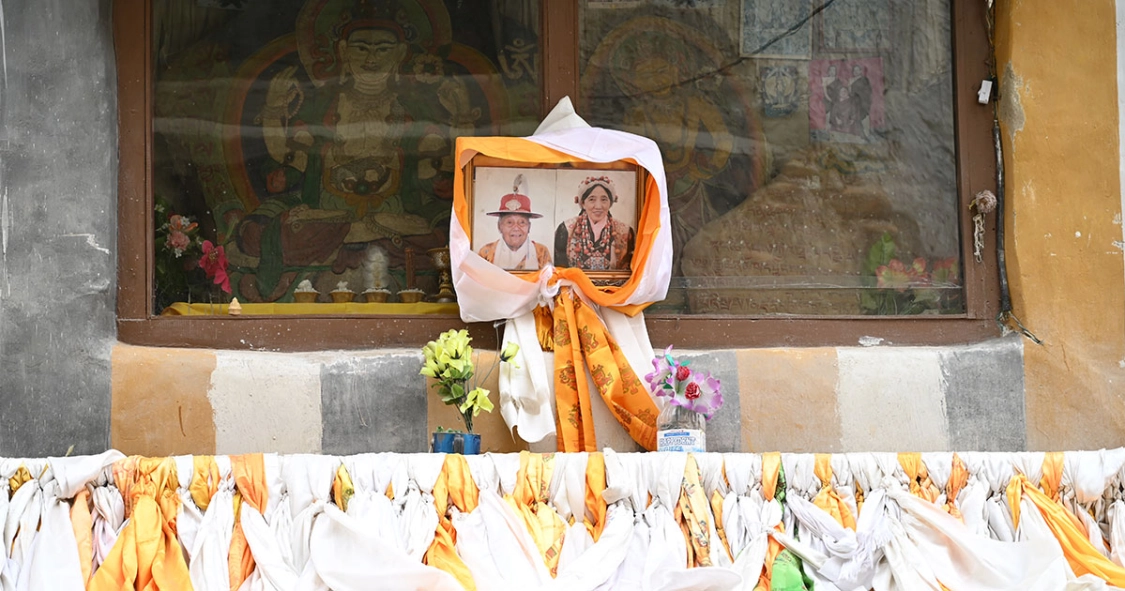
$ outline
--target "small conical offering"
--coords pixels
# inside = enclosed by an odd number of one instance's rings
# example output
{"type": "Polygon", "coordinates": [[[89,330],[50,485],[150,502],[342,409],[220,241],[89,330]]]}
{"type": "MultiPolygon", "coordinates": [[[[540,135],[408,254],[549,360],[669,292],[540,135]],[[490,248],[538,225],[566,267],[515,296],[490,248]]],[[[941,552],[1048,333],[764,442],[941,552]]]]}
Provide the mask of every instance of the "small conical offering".
{"type": "Polygon", "coordinates": [[[242,307],[237,298],[233,298],[228,307],[228,314],[233,316],[237,316],[241,315],[242,311],[242,307]]]}

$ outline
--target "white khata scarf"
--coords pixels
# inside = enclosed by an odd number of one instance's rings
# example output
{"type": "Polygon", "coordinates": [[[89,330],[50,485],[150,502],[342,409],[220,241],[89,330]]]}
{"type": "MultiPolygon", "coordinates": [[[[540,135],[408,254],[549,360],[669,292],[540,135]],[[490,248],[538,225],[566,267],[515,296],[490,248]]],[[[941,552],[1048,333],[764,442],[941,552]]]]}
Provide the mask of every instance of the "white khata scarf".
{"type": "Polygon", "coordinates": [[[503,239],[499,240],[496,249],[493,263],[503,269],[538,270],[538,262],[532,242],[529,236],[520,247],[514,250],[508,247],[503,239]]]}

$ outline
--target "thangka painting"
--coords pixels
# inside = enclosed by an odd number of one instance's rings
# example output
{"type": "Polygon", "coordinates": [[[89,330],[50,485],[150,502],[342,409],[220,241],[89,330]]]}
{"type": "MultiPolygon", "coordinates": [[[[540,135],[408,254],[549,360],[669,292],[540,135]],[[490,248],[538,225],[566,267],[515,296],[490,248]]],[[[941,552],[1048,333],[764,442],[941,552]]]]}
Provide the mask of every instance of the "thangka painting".
{"type": "MultiPolygon", "coordinates": [[[[499,4],[482,0],[286,0],[240,3],[241,10],[174,11],[155,0],[157,26],[172,32],[156,40],[154,170],[156,199],[168,210],[197,219],[204,234],[225,248],[234,295],[243,301],[291,301],[296,284],[307,279],[323,292],[345,279],[358,291],[365,287],[405,288],[407,248],[417,252],[446,245],[454,176],[453,141],[460,135],[530,134],[539,116],[538,2],[513,0],[499,4]]],[[[418,256],[419,276],[433,278],[424,256],[418,256]]]]}
{"type": "Polygon", "coordinates": [[[812,0],[742,0],[741,9],[741,55],[745,57],[767,57],[808,58],[811,53],[811,34],[812,26],[809,20],[812,14],[812,0]]]}
{"type": "Polygon", "coordinates": [[[728,62],[715,42],[725,37],[720,26],[699,17],[695,26],[660,16],[639,16],[605,24],[595,33],[583,33],[583,52],[590,56],[582,72],[580,112],[594,125],[619,129],[654,139],[662,152],[669,191],[674,256],[673,273],[678,272],[681,249],[704,225],[722,215],[749,196],[761,182],[764,168],[764,154],[759,116],[751,106],[753,96],[740,79],[724,69],[728,62]]]}
{"type": "Polygon", "coordinates": [[[818,51],[822,53],[873,53],[890,48],[891,30],[891,8],[889,0],[837,0],[826,4],[825,8],[817,15],[818,51]]]}
{"type": "Polygon", "coordinates": [[[759,65],[759,86],[763,116],[767,118],[778,118],[787,117],[798,111],[802,104],[804,87],[801,72],[806,66],[806,62],[791,61],[787,60],[769,61],[764,60],[759,65]]]}
{"type": "Polygon", "coordinates": [[[878,140],[886,125],[885,117],[883,65],[880,57],[842,60],[814,60],[809,62],[809,124],[811,138],[816,141],[854,143],[870,143],[878,140]]]}

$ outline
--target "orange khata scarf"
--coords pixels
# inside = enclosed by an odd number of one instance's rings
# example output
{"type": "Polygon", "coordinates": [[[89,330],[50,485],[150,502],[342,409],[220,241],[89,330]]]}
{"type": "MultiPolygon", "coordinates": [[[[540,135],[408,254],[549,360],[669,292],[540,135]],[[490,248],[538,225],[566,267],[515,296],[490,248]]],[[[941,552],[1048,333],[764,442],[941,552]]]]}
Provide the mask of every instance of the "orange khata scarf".
{"type": "Polygon", "coordinates": [[[579,298],[574,297],[569,288],[565,286],[556,297],[554,311],[555,391],[557,407],[556,422],[559,452],[597,451],[590,394],[584,369],[588,367],[597,390],[617,420],[638,444],[650,451],[655,449],[657,408],[648,392],[595,312],[579,298]]]}

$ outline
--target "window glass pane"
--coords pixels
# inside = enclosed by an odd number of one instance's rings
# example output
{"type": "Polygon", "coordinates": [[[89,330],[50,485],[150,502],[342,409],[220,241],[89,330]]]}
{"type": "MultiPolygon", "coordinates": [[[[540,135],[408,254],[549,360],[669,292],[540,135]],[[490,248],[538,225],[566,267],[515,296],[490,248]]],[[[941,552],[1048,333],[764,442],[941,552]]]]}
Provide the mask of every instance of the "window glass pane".
{"type": "Polygon", "coordinates": [[[527,135],[541,117],[538,0],[153,0],[155,85],[152,156],[155,199],[156,311],[176,301],[225,301],[207,267],[199,268],[202,239],[224,247],[231,290],[243,302],[292,302],[300,282],[308,280],[324,301],[341,280],[357,294],[368,288],[387,288],[391,303],[409,286],[436,293],[436,274],[426,250],[446,246],[453,180],[453,140],[460,135],[527,135]]]}
{"type": "Polygon", "coordinates": [[[580,12],[581,113],[594,125],[626,130],[653,138],[661,148],[668,178],[675,250],[674,275],[668,299],[652,311],[735,315],[820,314],[824,315],[958,313],[964,310],[960,269],[949,1],[941,0],[583,0],[580,12]]]}

